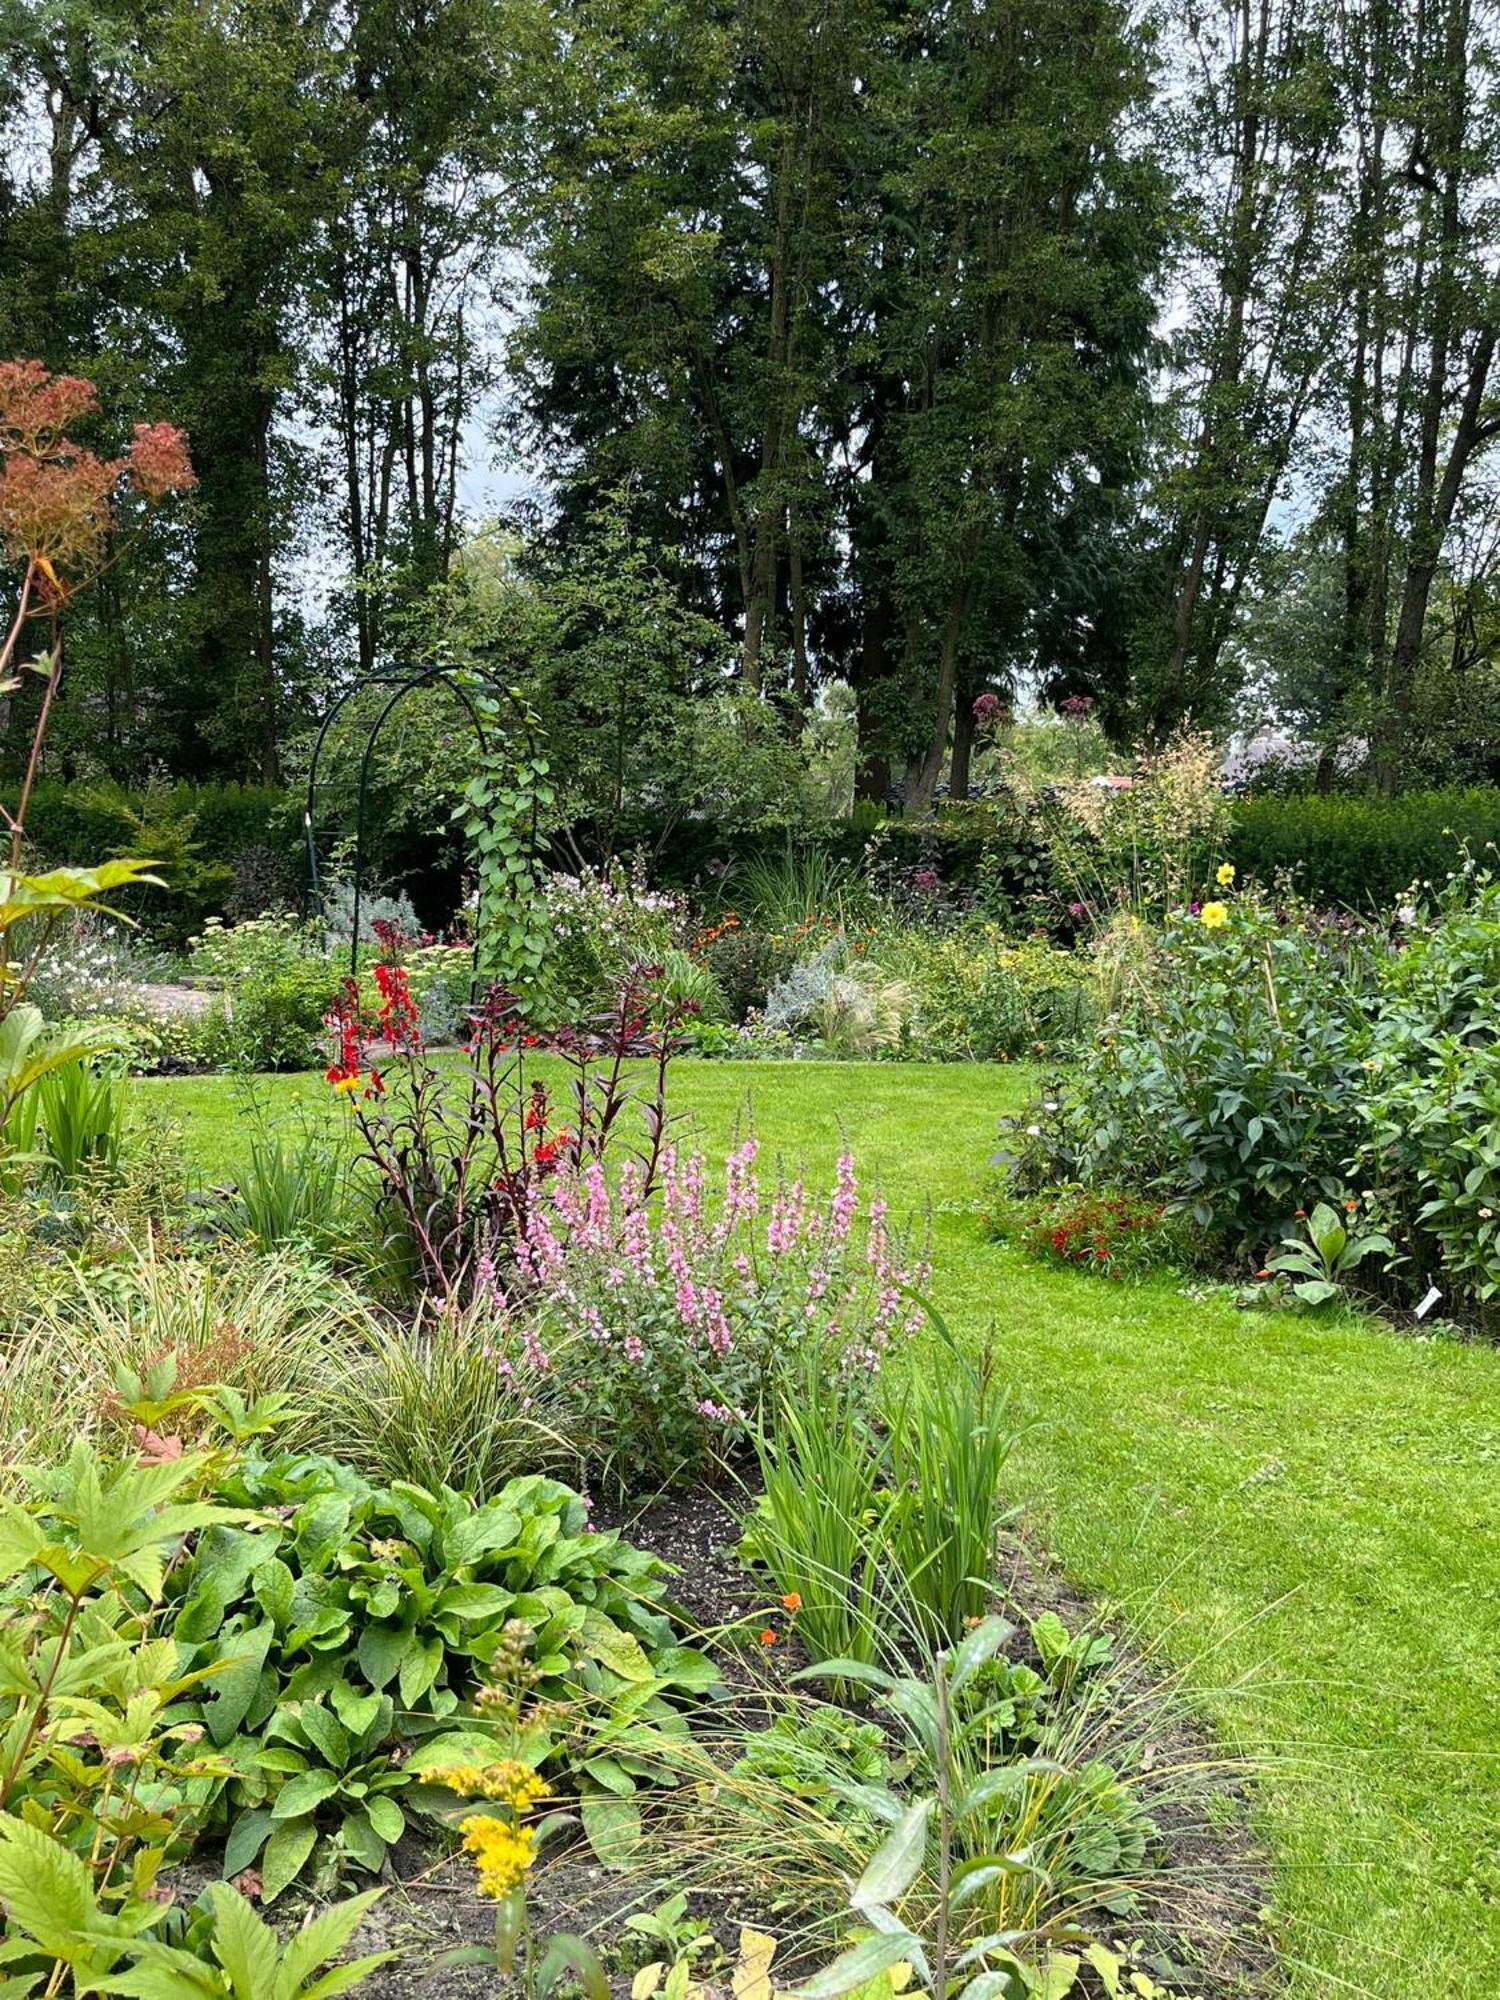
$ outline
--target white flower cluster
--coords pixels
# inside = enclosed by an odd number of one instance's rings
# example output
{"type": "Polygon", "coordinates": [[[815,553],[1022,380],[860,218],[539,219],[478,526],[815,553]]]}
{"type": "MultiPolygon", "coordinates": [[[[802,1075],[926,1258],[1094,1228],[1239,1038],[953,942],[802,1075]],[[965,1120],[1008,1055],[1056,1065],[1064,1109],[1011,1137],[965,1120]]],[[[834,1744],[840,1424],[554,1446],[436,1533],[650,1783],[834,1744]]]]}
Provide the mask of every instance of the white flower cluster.
{"type": "Polygon", "coordinates": [[[139,988],[145,975],[123,927],[93,915],[84,915],[56,934],[38,963],[26,996],[50,1019],[86,1018],[94,1015],[132,1013],[139,1010],[139,988]]]}

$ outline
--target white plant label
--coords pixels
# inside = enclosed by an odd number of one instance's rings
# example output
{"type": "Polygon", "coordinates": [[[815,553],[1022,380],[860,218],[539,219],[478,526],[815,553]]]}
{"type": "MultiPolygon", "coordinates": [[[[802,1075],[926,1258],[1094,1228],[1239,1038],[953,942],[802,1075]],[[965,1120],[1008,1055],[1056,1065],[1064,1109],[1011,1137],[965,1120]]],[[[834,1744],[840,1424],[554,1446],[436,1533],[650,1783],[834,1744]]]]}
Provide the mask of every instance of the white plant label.
{"type": "Polygon", "coordinates": [[[1418,1319],[1424,1319],[1434,1306],[1440,1302],[1442,1295],[1440,1291],[1436,1286],[1431,1286],[1415,1309],[1415,1314],[1418,1319]]]}

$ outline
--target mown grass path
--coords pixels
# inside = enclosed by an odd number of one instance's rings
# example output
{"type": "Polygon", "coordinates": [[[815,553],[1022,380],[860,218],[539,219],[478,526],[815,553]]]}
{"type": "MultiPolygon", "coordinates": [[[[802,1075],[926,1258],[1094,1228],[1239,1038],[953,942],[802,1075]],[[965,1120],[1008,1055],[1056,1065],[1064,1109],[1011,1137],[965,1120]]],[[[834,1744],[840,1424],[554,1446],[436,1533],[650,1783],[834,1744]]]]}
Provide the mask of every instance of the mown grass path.
{"type": "MultiPolygon", "coordinates": [[[[764,1150],[826,1173],[845,1133],[865,1173],[878,1172],[892,1206],[932,1209],[935,1302],[966,1342],[993,1336],[1027,1430],[1012,1467],[1033,1528],[1080,1586],[1106,1596],[1175,1663],[1230,1747],[1266,1765],[1257,1788],[1259,1825],[1275,1859],[1274,1918],[1299,2000],[1362,1994],[1396,2000],[1491,2000],[1500,1994],[1500,1353],[1396,1335],[1375,1322],[1242,1313],[1218,1292],[1195,1298],[1169,1278],[1127,1288],[1041,1268],[984,1239],[979,1218],[997,1115],[1017,1105],[1028,1083],[1021,1072],[954,1066],[682,1063],[675,1096],[712,1152],[752,1108],[764,1150]]],[[[196,1079],[150,1086],[148,1095],[180,1120],[189,1154],[210,1179],[232,1179],[246,1133],[224,1080],[196,1079]]],[[[321,1080],[272,1079],[269,1101],[324,1105],[321,1080]]]]}

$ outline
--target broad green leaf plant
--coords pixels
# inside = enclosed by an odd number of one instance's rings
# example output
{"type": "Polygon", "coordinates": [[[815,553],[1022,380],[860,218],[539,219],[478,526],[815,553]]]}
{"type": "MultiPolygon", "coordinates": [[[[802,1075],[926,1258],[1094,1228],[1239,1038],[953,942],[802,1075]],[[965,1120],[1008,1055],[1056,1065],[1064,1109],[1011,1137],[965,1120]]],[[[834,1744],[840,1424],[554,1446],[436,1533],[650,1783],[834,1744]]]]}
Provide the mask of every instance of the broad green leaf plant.
{"type": "Polygon", "coordinates": [[[371,1891],[326,1910],[284,1942],[229,1883],[215,1883],[206,1890],[188,1923],[183,1943],[173,1946],[148,1934],[161,1923],[168,1907],[144,1881],[107,1906],[85,1862],[42,1829],[27,1822],[0,1818],[0,1905],[8,1923],[0,1959],[10,1976],[0,1976],[0,1994],[9,2000],[61,1991],[59,1978],[69,1976],[74,1993],[128,1995],[137,2000],[326,2000],[355,1988],[395,1954],[382,1951],[321,1969],[343,1952],[368,1909],[383,1892],[371,1891]]]}
{"type": "Polygon", "coordinates": [[[603,1858],[613,1858],[639,1841],[638,1788],[660,1781],[668,1745],[686,1730],[682,1701],[708,1691],[718,1676],[705,1656],[675,1643],[661,1565],[611,1532],[588,1533],[585,1502],[564,1485],[536,1475],[513,1479],[482,1507],[461,1494],[401,1482],[378,1489],[332,1459],[289,1455],[243,1463],[220,1493],[252,1518],[211,1526],[174,1580],[173,1636],[194,1665],[228,1661],[203,1694],[197,1717],[233,1772],[220,1807],[226,1823],[225,1874],[258,1864],[269,1903],[309,1866],[329,1877],[350,1868],[378,1872],[413,1808],[446,1819],[454,1807],[438,1773],[492,1764],[498,1754],[552,1772],[580,1802],[585,1832],[603,1858]],[[398,1739],[410,1747],[398,1763],[390,1755],[398,1739]]]}

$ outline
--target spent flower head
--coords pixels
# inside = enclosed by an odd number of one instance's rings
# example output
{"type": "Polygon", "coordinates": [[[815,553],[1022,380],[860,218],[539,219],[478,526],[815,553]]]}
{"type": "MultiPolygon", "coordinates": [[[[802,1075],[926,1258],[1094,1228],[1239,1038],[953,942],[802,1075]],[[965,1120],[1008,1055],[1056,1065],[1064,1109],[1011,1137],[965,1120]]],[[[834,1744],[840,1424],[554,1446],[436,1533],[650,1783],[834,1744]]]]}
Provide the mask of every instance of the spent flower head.
{"type": "Polygon", "coordinates": [[[151,504],[195,484],[184,433],[169,424],[137,425],[128,454],[107,459],[79,444],[69,431],[98,411],[95,385],[79,378],[50,374],[40,361],[16,361],[0,364],[0,551],[12,561],[35,565],[44,580],[43,604],[53,603],[99,563],[123,491],[134,490],[151,504]]]}

